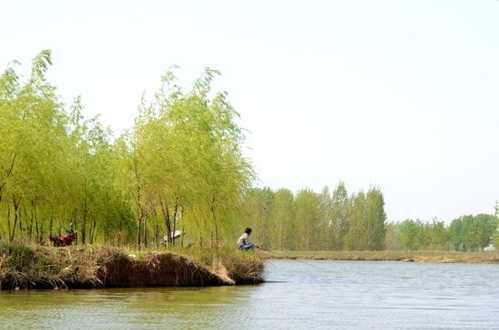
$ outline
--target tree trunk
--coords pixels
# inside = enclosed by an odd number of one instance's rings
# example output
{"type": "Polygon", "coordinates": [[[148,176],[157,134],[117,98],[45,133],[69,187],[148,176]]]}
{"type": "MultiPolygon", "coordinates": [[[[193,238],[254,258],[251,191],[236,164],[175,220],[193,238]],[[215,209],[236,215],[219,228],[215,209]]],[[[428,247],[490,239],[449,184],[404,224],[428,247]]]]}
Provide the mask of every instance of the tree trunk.
{"type": "Polygon", "coordinates": [[[92,226],[90,232],[90,244],[93,244],[94,242],[96,231],[96,223],[95,216],[92,222],[92,226]]]}
{"type": "Polygon", "coordinates": [[[139,250],[141,246],[141,230],[143,218],[144,214],[141,202],[142,196],[139,174],[137,158],[133,158],[133,168],[135,176],[136,184],[136,204],[138,215],[138,219],[137,217],[138,224],[137,243],[139,250]]]}
{"type": "Polygon", "coordinates": [[[73,211],[73,214],[69,219],[72,224],[74,229],[77,233],[75,240],[75,245],[78,245],[80,240],[79,237],[81,235],[78,235],[78,210],[76,207],[73,211]]]}
{"type": "Polygon", "coordinates": [[[159,224],[157,215],[155,213],[155,242],[156,248],[159,248],[160,244],[159,229],[159,224]]]}
{"type": "Polygon", "coordinates": [[[140,215],[138,218],[138,228],[137,241],[137,245],[139,249],[141,245],[141,223],[142,221],[140,215]]]}
{"type": "Polygon", "coordinates": [[[50,215],[49,224],[49,235],[52,235],[53,225],[53,215],[50,215]]]}
{"type": "Polygon", "coordinates": [[[38,241],[39,239],[39,229],[38,220],[36,216],[35,217],[35,241],[38,241]]]}
{"type": "Polygon", "coordinates": [[[219,248],[218,247],[218,242],[219,238],[218,227],[217,219],[215,209],[215,199],[213,196],[212,202],[210,206],[210,209],[211,211],[214,224],[215,236],[215,247],[219,248]]]}
{"type": "Polygon", "coordinates": [[[87,239],[86,235],[87,219],[87,202],[85,197],[83,213],[82,218],[82,234],[81,232],[82,244],[85,245],[86,243],[86,239],[87,239]]]}
{"type": "Polygon", "coordinates": [[[170,243],[171,241],[171,221],[169,212],[168,207],[169,206],[160,199],[160,203],[164,221],[166,230],[167,243],[170,243]]]}
{"type": "Polygon", "coordinates": [[[13,241],[15,237],[16,227],[19,219],[19,215],[20,199],[16,199],[14,195],[13,198],[14,216],[14,222],[12,227],[12,231],[10,239],[10,241],[13,241]]]}
{"type": "Polygon", "coordinates": [[[35,203],[33,199],[31,201],[31,215],[29,228],[28,233],[28,238],[31,243],[32,238],[33,228],[35,216],[35,203]]]}
{"type": "Polygon", "coordinates": [[[148,240],[147,225],[147,217],[145,217],[144,220],[143,230],[144,232],[144,245],[147,249],[148,244],[148,240]]]}
{"type": "Polygon", "coordinates": [[[176,225],[178,210],[178,202],[175,203],[175,204],[173,216],[173,229],[172,234],[173,232],[172,239],[172,244],[175,245],[175,239],[176,225]]]}
{"type": "Polygon", "coordinates": [[[40,231],[39,242],[42,243],[44,242],[44,230],[43,221],[41,221],[40,226],[40,231]]]}
{"type": "Polygon", "coordinates": [[[19,208],[19,230],[21,237],[22,238],[23,238],[25,233],[24,232],[23,224],[22,222],[24,218],[23,213],[24,210],[24,215],[26,215],[26,212],[25,207],[24,209],[20,203],[19,208]]]}
{"type": "Polygon", "coordinates": [[[11,220],[10,222],[11,215],[11,211],[10,204],[7,204],[7,219],[8,233],[8,237],[10,241],[11,231],[11,220]]]}

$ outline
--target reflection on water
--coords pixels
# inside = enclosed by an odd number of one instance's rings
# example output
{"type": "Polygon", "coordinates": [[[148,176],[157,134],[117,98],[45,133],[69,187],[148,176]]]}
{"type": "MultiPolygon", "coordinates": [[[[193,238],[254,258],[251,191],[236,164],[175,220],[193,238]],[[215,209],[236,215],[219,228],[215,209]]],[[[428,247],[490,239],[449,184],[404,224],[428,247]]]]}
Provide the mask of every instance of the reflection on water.
{"type": "Polygon", "coordinates": [[[54,291],[25,291],[0,294],[0,329],[51,329],[55,328],[116,329],[155,329],[159,328],[178,329],[215,329],[224,328],[231,329],[270,328],[274,329],[307,328],[375,328],[384,329],[465,328],[482,329],[499,328],[499,265],[429,264],[386,262],[274,261],[267,265],[267,279],[274,282],[256,286],[228,287],[196,289],[173,288],[54,291]]]}

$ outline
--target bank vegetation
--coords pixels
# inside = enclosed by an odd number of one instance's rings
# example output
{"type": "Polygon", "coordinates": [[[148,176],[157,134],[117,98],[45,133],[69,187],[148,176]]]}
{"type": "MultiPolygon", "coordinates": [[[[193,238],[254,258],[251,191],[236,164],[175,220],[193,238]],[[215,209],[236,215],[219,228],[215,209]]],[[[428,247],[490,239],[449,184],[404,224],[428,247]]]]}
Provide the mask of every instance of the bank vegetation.
{"type": "Polygon", "coordinates": [[[55,248],[36,245],[12,244],[0,244],[0,289],[47,289],[80,288],[143,287],[172,286],[210,286],[254,284],[263,282],[263,261],[254,254],[214,249],[165,251],[143,250],[139,251],[106,247],[87,247],[83,248],[73,247],[55,248]]]}

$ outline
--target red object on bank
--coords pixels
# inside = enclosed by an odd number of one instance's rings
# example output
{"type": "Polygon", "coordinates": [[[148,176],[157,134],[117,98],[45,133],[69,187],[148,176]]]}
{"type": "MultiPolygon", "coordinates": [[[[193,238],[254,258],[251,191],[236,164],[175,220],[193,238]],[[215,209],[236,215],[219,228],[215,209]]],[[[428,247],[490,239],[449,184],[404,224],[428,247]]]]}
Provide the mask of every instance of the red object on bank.
{"type": "Polygon", "coordinates": [[[72,243],[76,238],[76,233],[74,232],[72,232],[66,235],[52,236],[50,236],[49,239],[53,244],[53,245],[57,247],[68,246],[72,244],[72,243]]]}

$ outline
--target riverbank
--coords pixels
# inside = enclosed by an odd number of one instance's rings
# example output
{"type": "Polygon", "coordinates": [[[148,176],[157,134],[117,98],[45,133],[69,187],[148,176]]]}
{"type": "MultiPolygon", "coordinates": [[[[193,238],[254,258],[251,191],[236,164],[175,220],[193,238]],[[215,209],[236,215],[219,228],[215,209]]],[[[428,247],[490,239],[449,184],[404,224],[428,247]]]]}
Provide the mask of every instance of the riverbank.
{"type": "Polygon", "coordinates": [[[0,289],[38,289],[83,288],[138,287],[182,286],[214,286],[248,284],[255,284],[263,282],[263,262],[256,254],[225,250],[186,250],[182,251],[154,250],[137,251],[106,247],[69,247],[59,248],[19,244],[0,244],[0,289]]]}
{"type": "Polygon", "coordinates": [[[446,251],[392,251],[384,250],[382,251],[260,251],[259,254],[263,259],[298,259],[321,260],[368,261],[394,261],[417,262],[450,263],[499,263],[499,252],[468,252],[446,251]]]}

